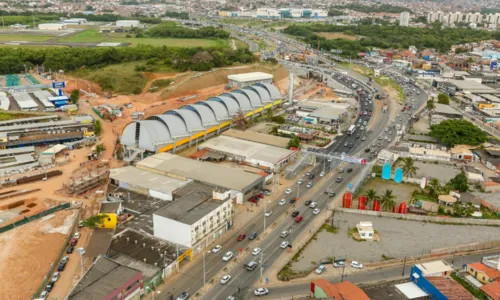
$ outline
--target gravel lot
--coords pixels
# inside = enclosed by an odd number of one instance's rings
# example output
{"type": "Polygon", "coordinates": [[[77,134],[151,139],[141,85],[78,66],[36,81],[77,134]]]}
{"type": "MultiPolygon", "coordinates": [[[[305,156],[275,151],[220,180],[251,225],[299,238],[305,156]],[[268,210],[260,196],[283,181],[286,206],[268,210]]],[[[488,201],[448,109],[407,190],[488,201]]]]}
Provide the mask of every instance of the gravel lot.
{"type": "Polygon", "coordinates": [[[419,161],[415,161],[415,166],[418,167],[417,174],[417,178],[426,177],[433,177],[438,179],[441,183],[445,183],[460,173],[460,170],[456,167],[452,165],[441,164],[429,163],[424,163],[419,161]]]}
{"type": "Polygon", "coordinates": [[[414,221],[408,221],[388,218],[342,213],[335,213],[335,225],[340,227],[338,233],[334,234],[324,231],[318,234],[317,240],[312,241],[302,253],[300,260],[293,264],[293,271],[302,271],[310,269],[312,261],[317,262],[321,259],[333,256],[350,260],[358,260],[362,262],[382,261],[382,255],[397,258],[402,258],[406,255],[415,256],[429,253],[433,249],[500,239],[500,231],[497,227],[454,225],[444,225],[414,221]],[[348,236],[347,231],[349,227],[354,227],[361,221],[371,221],[381,238],[381,242],[359,242],[348,236]]]}

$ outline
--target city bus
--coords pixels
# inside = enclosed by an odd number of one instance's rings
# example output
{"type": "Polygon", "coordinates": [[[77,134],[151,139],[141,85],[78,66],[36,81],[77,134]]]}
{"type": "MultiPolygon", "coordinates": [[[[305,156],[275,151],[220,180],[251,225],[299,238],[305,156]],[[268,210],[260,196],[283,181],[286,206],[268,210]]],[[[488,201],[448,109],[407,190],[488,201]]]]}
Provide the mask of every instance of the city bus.
{"type": "Polygon", "coordinates": [[[354,132],[356,128],[356,127],[355,125],[351,125],[348,130],[347,133],[350,135],[352,135],[354,132]]]}

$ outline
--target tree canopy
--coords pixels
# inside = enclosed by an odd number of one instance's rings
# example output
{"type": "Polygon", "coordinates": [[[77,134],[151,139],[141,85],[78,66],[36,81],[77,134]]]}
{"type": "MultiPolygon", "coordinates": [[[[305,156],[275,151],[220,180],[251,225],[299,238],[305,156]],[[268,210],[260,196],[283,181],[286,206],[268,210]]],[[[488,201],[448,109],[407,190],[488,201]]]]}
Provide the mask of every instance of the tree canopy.
{"type": "Polygon", "coordinates": [[[466,192],[468,189],[468,183],[466,174],[462,170],[462,172],[458,174],[448,182],[449,187],[453,190],[457,190],[461,192],[466,192]]]}
{"type": "Polygon", "coordinates": [[[438,103],[441,104],[449,105],[450,101],[450,97],[446,94],[440,93],[438,96],[438,103]]]}
{"type": "Polygon", "coordinates": [[[229,32],[213,27],[205,27],[197,29],[192,29],[184,27],[178,26],[178,24],[173,22],[164,22],[146,31],[145,34],[151,37],[174,38],[220,38],[225,39],[229,38],[229,32]]]}
{"type": "Polygon", "coordinates": [[[435,125],[431,125],[430,135],[440,140],[441,142],[450,147],[454,146],[458,144],[474,145],[478,145],[482,143],[487,141],[488,135],[479,128],[470,122],[466,120],[458,119],[460,120],[455,120],[449,119],[435,125]]]}

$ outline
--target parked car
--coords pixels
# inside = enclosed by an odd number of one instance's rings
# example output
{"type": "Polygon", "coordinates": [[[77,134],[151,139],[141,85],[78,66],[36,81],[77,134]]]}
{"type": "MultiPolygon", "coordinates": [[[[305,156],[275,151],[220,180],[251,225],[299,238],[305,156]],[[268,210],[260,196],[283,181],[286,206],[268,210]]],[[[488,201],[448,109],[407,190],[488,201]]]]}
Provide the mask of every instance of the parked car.
{"type": "Polygon", "coordinates": [[[65,267],[67,263],[65,262],[61,262],[58,267],[58,270],[59,272],[64,271],[65,267]]]}
{"type": "Polygon", "coordinates": [[[362,263],[361,263],[357,261],[352,261],[350,264],[351,267],[359,269],[362,269],[363,267],[362,263]]]}
{"type": "Polygon", "coordinates": [[[84,255],[86,252],[84,248],[83,247],[79,247],[78,249],[77,247],[77,251],[82,255],[84,255]]]}
{"type": "Polygon", "coordinates": [[[299,215],[299,211],[295,211],[293,212],[292,212],[291,216],[294,217],[298,216],[299,215]]]}
{"type": "Polygon", "coordinates": [[[316,274],[320,274],[324,272],[325,270],[326,272],[326,267],[323,265],[321,265],[317,267],[315,271],[316,274]]]}
{"type": "Polygon", "coordinates": [[[56,282],[59,278],[60,277],[60,273],[59,272],[55,272],[52,277],[51,281],[52,283],[56,282]]]}
{"type": "Polygon", "coordinates": [[[222,260],[227,262],[228,261],[235,255],[230,251],[229,251],[223,256],[222,260]]]}
{"type": "Polygon", "coordinates": [[[249,235],[248,239],[250,240],[254,240],[257,236],[257,232],[253,232],[249,235]]]}
{"type": "Polygon", "coordinates": [[[252,252],[252,255],[256,256],[256,255],[260,254],[261,250],[261,248],[254,248],[252,252]]]}
{"type": "Polygon", "coordinates": [[[325,172],[323,171],[322,171],[319,176],[322,177],[326,176],[325,175],[325,172]]]}
{"type": "Polygon", "coordinates": [[[265,288],[258,288],[254,291],[254,295],[257,296],[261,296],[269,294],[269,290],[265,288]]]}
{"type": "Polygon", "coordinates": [[[295,204],[296,200],[295,198],[291,198],[289,201],[289,203],[293,204],[294,202],[295,204]]]}
{"type": "Polygon", "coordinates": [[[295,220],[295,222],[299,223],[300,222],[303,220],[303,216],[297,216],[295,220]]]}
{"type": "Polygon", "coordinates": [[[309,182],[306,186],[307,188],[311,188],[313,184],[311,183],[313,182],[309,182]]]}
{"type": "Polygon", "coordinates": [[[226,275],[222,276],[222,277],[220,281],[221,284],[225,284],[230,281],[231,277],[230,275],[226,275]]]}
{"type": "Polygon", "coordinates": [[[40,300],[44,300],[47,299],[48,295],[48,291],[44,290],[45,291],[42,291],[39,297],[40,300]]]}
{"type": "Polygon", "coordinates": [[[71,246],[76,246],[76,245],[78,241],[78,239],[73,238],[70,243],[71,246]]]}
{"type": "Polygon", "coordinates": [[[308,206],[313,202],[311,200],[307,200],[306,202],[305,200],[305,205],[308,206]]]}
{"type": "Polygon", "coordinates": [[[177,298],[177,300],[187,300],[189,297],[189,293],[184,291],[184,292],[181,293],[177,298]]]}
{"type": "Polygon", "coordinates": [[[285,192],[285,194],[288,194],[286,195],[291,194],[292,190],[291,188],[287,188],[285,192]]]}
{"type": "Polygon", "coordinates": [[[341,268],[346,266],[345,261],[337,261],[333,263],[333,266],[336,268],[341,268]]]}
{"type": "Polygon", "coordinates": [[[347,173],[349,173],[353,171],[353,169],[352,168],[348,168],[347,171],[347,173]]]}
{"type": "Polygon", "coordinates": [[[222,249],[221,245],[216,245],[211,251],[212,253],[216,253],[220,252],[221,248],[222,249]]]}
{"type": "Polygon", "coordinates": [[[66,252],[68,254],[69,254],[73,253],[74,249],[74,246],[69,246],[66,252]]]}
{"type": "Polygon", "coordinates": [[[284,238],[288,236],[289,235],[289,231],[282,231],[280,235],[280,237],[284,238]]]}
{"type": "Polygon", "coordinates": [[[242,233],[244,234],[240,234],[237,239],[239,241],[241,241],[245,239],[246,238],[246,234],[242,233]]]}
{"type": "Polygon", "coordinates": [[[281,199],[278,204],[281,206],[282,206],[286,203],[286,199],[281,199]]]}
{"type": "Polygon", "coordinates": [[[55,283],[50,283],[46,285],[45,289],[48,293],[49,292],[53,289],[55,283]]]}
{"type": "Polygon", "coordinates": [[[73,238],[75,239],[79,239],[81,235],[80,232],[75,232],[73,238]]]}
{"type": "Polygon", "coordinates": [[[284,249],[288,247],[289,246],[289,242],[287,241],[283,241],[282,243],[281,241],[280,248],[284,249]]]}

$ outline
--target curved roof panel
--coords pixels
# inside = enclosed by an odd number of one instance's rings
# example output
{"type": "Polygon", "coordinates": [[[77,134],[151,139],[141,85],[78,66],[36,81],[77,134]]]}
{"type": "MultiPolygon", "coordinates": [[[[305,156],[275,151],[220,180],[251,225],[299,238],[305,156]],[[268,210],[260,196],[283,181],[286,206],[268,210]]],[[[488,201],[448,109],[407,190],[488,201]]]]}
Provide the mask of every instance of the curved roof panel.
{"type": "Polygon", "coordinates": [[[175,139],[176,138],[189,136],[188,129],[183,119],[177,115],[169,114],[165,114],[161,115],[158,115],[149,117],[148,120],[151,119],[156,119],[161,122],[168,127],[168,129],[170,133],[171,138],[175,139]]]}
{"type": "Polygon", "coordinates": [[[127,146],[135,146],[135,132],[138,122],[132,122],[128,124],[127,124],[122,133],[122,135],[120,139],[120,143],[127,146]]]}
{"type": "Polygon", "coordinates": [[[232,93],[225,93],[220,95],[220,97],[230,97],[234,99],[238,102],[239,106],[242,111],[250,111],[253,109],[251,105],[250,100],[244,95],[240,93],[236,93],[230,92],[232,93]]]}
{"type": "Polygon", "coordinates": [[[251,86],[245,87],[242,89],[252,90],[256,92],[259,96],[263,104],[264,103],[268,103],[272,102],[269,92],[264,88],[259,86],[253,85],[255,86],[251,86]]]}
{"type": "Polygon", "coordinates": [[[215,101],[223,103],[226,107],[231,117],[237,114],[240,110],[240,109],[239,105],[237,101],[231,97],[221,96],[217,97],[212,97],[206,100],[209,101],[215,101]]]}
{"type": "Polygon", "coordinates": [[[268,91],[270,95],[272,100],[278,100],[282,99],[281,93],[279,91],[277,87],[271,84],[267,83],[257,83],[256,86],[260,86],[264,88],[268,91]]]}
{"type": "Polygon", "coordinates": [[[218,124],[218,122],[214,113],[211,108],[208,107],[200,104],[194,104],[192,105],[187,105],[182,107],[181,109],[196,111],[201,118],[202,122],[204,126],[209,126],[218,124]]]}
{"type": "Polygon", "coordinates": [[[176,115],[182,118],[184,121],[186,125],[189,132],[195,131],[199,131],[204,130],[204,127],[201,120],[200,116],[195,112],[191,110],[181,109],[177,109],[175,110],[171,110],[165,113],[165,114],[170,115],[176,115]]]}
{"type": "Polygon", "coordinates": [[[160,145],[169,143],[173,142],[168,132],[165,127],[162,123],[155,120],[145,120],[143,121],[139,121],[140,125],[139,146],[141,148],[146,149],[151,151],[155,151],[155,145],[160,145]]]}
{"type": "Polygon", "coordinates": [[[228,120],[232,118],[229,115],[228,109],[226,107],[223,103],[216,101],[201,101],[203,102],[199,102],[196,104],[201,104],[210,107],[215,114],[217,118],[217,120],[221,121],[224,120],[228,120]]]}
{"type": "Polygon", "coordinates": [[[260,98],[260,97],[255,91],[247,89],[241,89],[233,91],[233,93],[239,93],[244,95],[249,99],[252,106],[252,107],[257,108],[262,106],[263,104],[260,98]]]}

